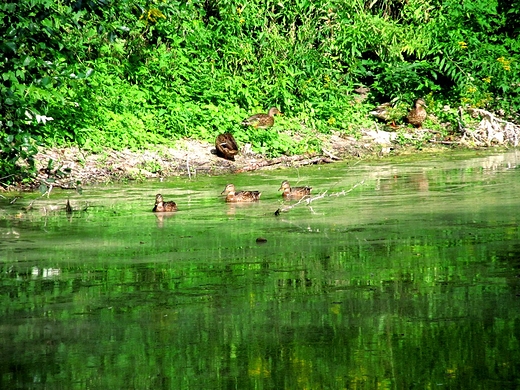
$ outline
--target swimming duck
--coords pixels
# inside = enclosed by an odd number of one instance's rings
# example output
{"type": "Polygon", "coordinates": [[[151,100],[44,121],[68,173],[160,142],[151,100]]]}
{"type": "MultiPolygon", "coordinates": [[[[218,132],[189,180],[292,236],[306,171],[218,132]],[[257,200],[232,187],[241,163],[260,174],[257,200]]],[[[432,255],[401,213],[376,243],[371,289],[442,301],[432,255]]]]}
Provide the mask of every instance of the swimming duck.
{"type": "Polygon", "coordinates": [[[164,202],[163,198],[161,194],[157,194],[156,196],[156,200],[155,205],[152,211],[155,212],[170,212],[177,211],[177,206],[175,202],[171,201],[164,202]]]}
{"type": "Polygon", "coordinates": [[[216,151],[217,156],[224,158],[228,160],[235,161],[235,156],[238,152],[238,147],[236,142],[232,134],[228,133],[224,133],[218,135],[215,142],[216,151]]]}
{"type": "Polygon", "coordinates": [[[275,107],[270,107],[268,114],[262,113],[256,114],[242,121],[242,125],[246,126],[250,126],[256,128],[264,129],[273,126],[274,122],[274,115],[281,115],[282,113],[275,107]]]}
{"type": "Polygon", "coordinates": [[[283,181],[279,190],[283,190],[283,194],[282,194],[285,199],[295,199],[310,195],[312,187],[305,186],[301,187],[294,187],[292,188],[287,180],[286,180],[284,181],[283,181]]]}
{"type": "Polygon", "coordinates": [[[422,124],[426,118],[427,117],[427,113],[424,107],[426,106],[424,99],[420,98],[415,102],[415,108],[414,108],[408,113],[407,117],[407,121],[414,126],[421,128],[422,124]]]}
{"type": "Polygon", "coordinates": [[[249,202],[258,201],[262,192],[256,191],[236,191],[234,184],[227,184],[226,188],[220,195],[226,195],[226,202],[249,202]]]}

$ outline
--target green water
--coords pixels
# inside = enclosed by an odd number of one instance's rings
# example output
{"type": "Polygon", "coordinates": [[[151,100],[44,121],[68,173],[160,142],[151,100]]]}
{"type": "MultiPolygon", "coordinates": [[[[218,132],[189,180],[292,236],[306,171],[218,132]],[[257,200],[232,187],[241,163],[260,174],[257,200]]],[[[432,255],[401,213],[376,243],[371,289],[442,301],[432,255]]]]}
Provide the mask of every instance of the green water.
{"type": "Polygon", "coordinates": [[[390,160],[372,163],[338,164],[225,177],[180,179],[84,189],[82,194],[53,191],[49,199],[26,193],[12,203],[15,194],[3,194],[0,202],[0,388],[63,389],[503,389],[520,387],[520,152],[491,155],[473,153],[422,157],[420,161],[390,160]],[[278,189],[283,178],[295,185],[312,185],[314,194],[326,194],[309,205],[301,204],[276,217],[273,212],[284,206],[278,189]],[[258,204],[229,205],[218,195],[231,180],[238,189],[262,190],[262,199],[258,204]],[[150,212],[157,192],[180,206],[177,214],[160,217],[150,212]],[[68,196],[75,211],[69,215],[63,209],[68,196]],[[34,200],[31,211],[23,211],[34,200]],[[268,240],[257,244],[258,236],[268,240]]]}

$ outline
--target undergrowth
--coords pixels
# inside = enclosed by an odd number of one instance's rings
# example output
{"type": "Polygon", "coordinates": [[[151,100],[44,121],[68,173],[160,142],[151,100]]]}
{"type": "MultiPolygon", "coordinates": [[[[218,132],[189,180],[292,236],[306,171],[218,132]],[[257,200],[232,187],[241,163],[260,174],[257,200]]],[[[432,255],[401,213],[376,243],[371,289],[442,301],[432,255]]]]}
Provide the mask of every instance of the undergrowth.
{"type": "Polygon", "coordinates": [[[360,128],[373,123],[368,113],[373,106],[386,101],[409,108],[417,97],[427,97],[429,113],[443,123],[450,122],[457,128],[457,106],[467,105],[504,113],[506,119],[516,120],[520,108],[519,57],[520,5],[504,1],[401,0],[355,1],[326,0],[294,2],[256,1],[241,3],[227,0],[163,1],[156,0],[84,1],[21,0],[0,4],[0,31],[4,38],[0,68],[2,75],[0,117],[0,182],[7,183],[31,177],[36,145],[76,145],[96,152],[102,148],[141,149],[186,137],[210,141],[219,133],[231,132],[240,143],[250,142],[256,151],[273,156],[320,150],[317,134],[335,132],[356,136],[360,128]],[[269,131],[242,128],[239,123],[250,114],[267,111],[270,106],[277,106],[284,114],[269,131]],[[361,85],[372,88],[364,101],[353,90],[361,85]]]}

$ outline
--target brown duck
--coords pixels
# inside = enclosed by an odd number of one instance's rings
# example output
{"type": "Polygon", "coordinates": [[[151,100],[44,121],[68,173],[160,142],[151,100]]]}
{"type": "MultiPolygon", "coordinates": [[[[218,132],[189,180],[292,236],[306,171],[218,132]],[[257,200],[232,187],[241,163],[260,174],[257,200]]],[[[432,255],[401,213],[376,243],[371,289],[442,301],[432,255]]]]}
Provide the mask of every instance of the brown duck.
{"type": "Polygon", "coordinates": [[[392,110],[392,106],[391,103],[387,102],[380,105],[370,112],[371,115],[381,120],[386,122],[390,120],[391,120],[390,115],[390,111],[392,110]]]}
{"type": "Polygon", "coordinates": [[[238,152],[238,147],[236,142],[232,134],[228,133],[224,133],[218,135],[215,142],[216,152],[217,156],[228,160],[235,161],[235,156],[238,152]]]}
{"type": "Polygon", "coordinates": [[[396,121],[401,119],[406,114],[406,110],[404,110],[399,104],[393,107],[392,103],[387,102],[378,106],[370,112],[371,115],[385,122],[392,127],[397,128],[396,121]]]}
{"type": "Polygon", "coordinates": [[[250,126],[256,128],[265,129],[273,126],[274,122],[274,115],[281,115],[282,113],[275,107],[270,107],[268,114],[262,113],[256,114],[242,121],[242,125],[246,126],[250,126]]]}
{"type": "Polygon", "coordinates": [[[156,200],[155,205],[152,211],[155,212],[172,212],[177,211],[177,206],[175,202],[171,201],[169,201],[165,202],[161,194],[157,194],[156,196],[156,200]]]}
{"type": "Polygon", "coordinates": [[[226,188],[220,195],[226,195],[226,202],[251,202],[258,201],[262,192],[256,191],[236,191],[234,184],[227,184],[226,188]]]}
{"type": "Polygon", "coordinates": [[[422,124],[426,118],[427,117],[427,113],[424,107],[426,106],[424,99],[420,98],[415,103],[415,108],[414,108],[408,113],[407,118],[408,123],[409,123],[416,127],[421,128],[422,124]]]}
{"type": "Polygon", "coordinates": [[[310,195],[312,188],[312,187],[305,186],[301,187],[291,187],[288,181],[286,180],[284,181],[283,181],[279,190],[283,190],[283,194],[282,194],[285,199],[295,199],[302,198],[302,197],[310,195]]]}

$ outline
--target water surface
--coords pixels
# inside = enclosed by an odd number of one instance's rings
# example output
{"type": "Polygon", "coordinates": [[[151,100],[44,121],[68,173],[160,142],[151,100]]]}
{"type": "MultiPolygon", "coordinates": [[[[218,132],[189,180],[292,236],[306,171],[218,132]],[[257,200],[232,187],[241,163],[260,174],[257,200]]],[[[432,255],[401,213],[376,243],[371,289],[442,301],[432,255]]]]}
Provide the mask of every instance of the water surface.
{"type": "Polygon", "coordinates": [[[12,204],[14,194],[0,199],[0,388],[55,388],[78,389],[110,388],[357,389],[449,388],[498,389],[520,387],[520,180],[520,153],[484,154],[472,153],[423,157],[419,160],[389,160],[337,164],[224,177],[200,177],[87,188],[82,194],[54,191],[48,199],[25,193],[12,204]],[[295,185],[312,185],[314,195],[325,195],[309,204],[302,203],[276,217],[273,212],[286,206],[277,190],[285,178],[295,185]],[[229,181],[239,189],[262,190],[262,200],[255,204],[229,205],[219,195],[229,181]],[[150,212],[157,192],[178,203],[179,213],[160,216],[150,212]],[[68,197],[75,211],[68,215],[63,208],[68,197]],[[258,236],[268,242],[256,243],[258,236]]]}

